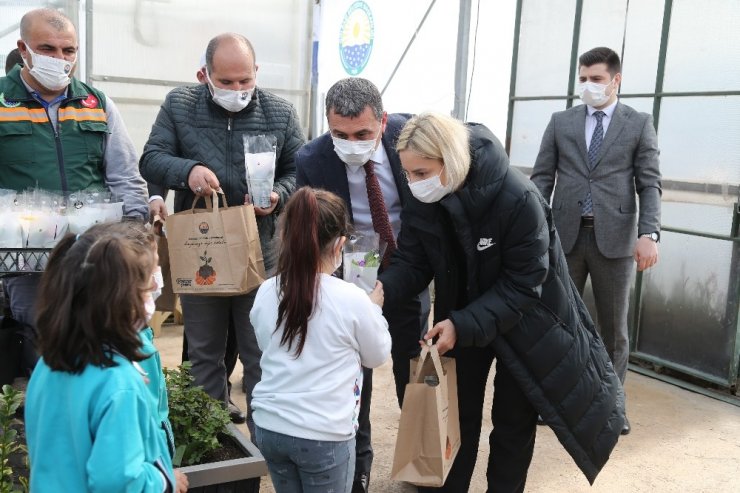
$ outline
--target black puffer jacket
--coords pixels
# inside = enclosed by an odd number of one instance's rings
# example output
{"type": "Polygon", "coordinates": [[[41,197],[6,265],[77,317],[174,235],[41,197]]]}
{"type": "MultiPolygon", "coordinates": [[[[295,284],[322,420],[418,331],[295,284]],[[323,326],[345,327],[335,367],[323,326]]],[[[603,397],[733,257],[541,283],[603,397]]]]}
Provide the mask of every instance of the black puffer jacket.
{"type": "Polygon", "coordinates": [[[273,135],[277,140],[274,190],[280,197],[274,214],[257,217],[265,268],[269,271],[276,262],[276,250],[272,243],[276,227],[276,217],[295,188],[295,168],[294,155],[305,142],[295,108],[291,103],[266,91],[256,88],[248,107],[237,113],[230,113],[214,103],[207,85],[176,88],[167,95],[154,124],[140,161],[140,173],[149,182],[167,189],[176,189],[174,207],[176,212],[192,207],[194,195],[188,187],[188,175],[195,164],[204,164],[215,173],[230,205],[243,205],[247,189],[243,137],[247,135],[273,135]]]}
{"type": "Polygon", "coordinates": [[[435,323],[448,318],[455,324],[459,346],[492,346],[497,356],[508,368],[535,408],[556,433],[560,441],[591,483],[607,461],[622,428],[624,408],[623,389],[590,317],[569,276],[563,253],[546,204],[537,190],[525,176],[510,167],[502,145],[485,126],[470,124],[472,167],[463,188],[437,203],[425,204],[413,199],[404,208],[398,249],[389,268],[380,277],[384,285],[386,303],[404,299],[424,288],[434,277],[436,294],[434,310],[435,323]]]}

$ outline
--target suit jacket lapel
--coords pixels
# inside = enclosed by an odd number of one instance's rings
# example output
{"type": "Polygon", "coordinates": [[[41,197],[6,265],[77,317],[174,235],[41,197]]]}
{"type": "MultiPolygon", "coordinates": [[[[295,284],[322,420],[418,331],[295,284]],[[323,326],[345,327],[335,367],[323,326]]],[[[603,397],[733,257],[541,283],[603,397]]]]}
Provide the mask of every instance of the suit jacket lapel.
{"type": "Polygon", "coordinates": [[[617,103],[615,110],[612,116],[612,121],[610,122],[594,166],[594,170],[598,166],[603,157],[606,153],[611,145],[616,141],[626,122],[626,118],[624,114],[624,109],[621,103],[617,103]]]}
{"type": "Polygon", "coordinates": [[[404,193],[402,189],[405,179],[403,175],[402,168],[398,154],[387,136],[388,132],[387,128],[381,139],[381,143],[385,149],[387,157],[388,157],[399,197],[402,205],[405,203],[404,197],[404,193]]]}
{"type": "Polygon", "coordinates": [[[582,158],[582,162],[587,174],[589,170],[588,161],[588,154],[585,136],[585,126],[587,111],[586,105],[583,105],[581,111],[575,112],[575,117],[573,121],[573,129],[575,136],[582,158]]]}
{"type": "Polygon", "coordinates": [[[352,208],[346,169],[346,165],[339,158],[334,150],[331,138],[329,137],[328,142],[324,149],[322,162],[316,164],[323,175],[321,182],[324,185],[320,187],[334,192],[345,201],[351,221],[352,219],[352,208]]]}

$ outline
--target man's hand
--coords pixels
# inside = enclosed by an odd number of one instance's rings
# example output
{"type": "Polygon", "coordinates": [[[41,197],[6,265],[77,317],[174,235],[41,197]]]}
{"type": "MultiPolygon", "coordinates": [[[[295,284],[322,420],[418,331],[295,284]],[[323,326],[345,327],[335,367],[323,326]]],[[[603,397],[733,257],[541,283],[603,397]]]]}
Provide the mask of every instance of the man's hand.
{"type": "Polygon", "coordinates": [[[376,284],[374,288],[368,295],[371,301],[377,305],[382,308],[384,301],[384,292],[382,282],[376,280],[376,284]]]}
{"type": "Polygon", "coordinates": [[[279,197],[276,192],[272,191],[270,195],[270,201],[271,205],[267,208],[259,208],[255,206],[254,210],[256,216],[265,216],[271,214],[275,209],[278,203],[279,197]]]}
{"type": "Polygon", "coordinates": [[[657,243],[655,242],[647,236],[643,236],[638,239],[636,244],[633,256],[637,264],[637,271],[643,271],[655,265],[658,260],[658,250],[657,243]]]}
{"type": "Polygon", "coordinates": [[[438,323],[431,328],[424,337],[424,340],[419,342],[422,345],[426,344],[426,341],[431,339],[438,335],[439,337],[436,343],[439,354],[442,355],[454,347],[456,343],[456,329],[453,323],[448,318],[438,323]]]}
{"type": "Polygon", "coordinates": [[[162,199],[158,198],[149,202],[149,212],[150,222],[153,222],[155,216],[160,216],[164,221],[168,214],[165,202],[162,199]]]}
{"type": "Polygon", "coordinates": [[[195,165],[191,170],[188,177],[188,184],[193,193],[199,196],[211,196],[214,190],[218,191],[220,188],[220,184],[218,179],[214,173],[210,169],[203,165],[195,165]]]}
{"type": "Polygon", "coordinates": [[[175,493],[186,493],[189,486],[189,482],[187,476],[178,469],[174,469],[175,483],[175,493]]]}

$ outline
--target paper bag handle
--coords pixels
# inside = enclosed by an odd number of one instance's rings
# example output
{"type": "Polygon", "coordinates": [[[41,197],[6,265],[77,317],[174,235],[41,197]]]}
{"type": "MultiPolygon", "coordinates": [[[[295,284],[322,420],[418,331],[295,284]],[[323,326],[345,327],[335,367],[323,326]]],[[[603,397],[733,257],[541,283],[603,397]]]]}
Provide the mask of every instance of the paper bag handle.
{"type": "Polygon", "coordinates": [[[158,214],[153,217],[152,224],[153,229],[156,235],[163,237],[165,236],[164,232],[164,228],[165,220],[158,214]]]}
{"type": "Polygon", "coordinates": [[[202,198],[205,200],[206,208],[209,211],[215,210],[217,213],[219,209],[218,193],[222,196],[223,202],[223,208],[228,210],[228,205],[225,194],[222,190],[212,190],[211,196],[195,196],[191,208],[191,212],[195,212],[195,207],[200,198],[202,198]]]}
{"type": "Polygon", "coordinates": [[[424,363],[427,357],[431,357],[437,376],[441,379],[444,375],[440,358],[436,344],[434,345],[428,344],[432,341],[430,339],[427,344],[423,346],[418,361],[416,371],[416,378],[415,383],[421,383],[423,379],[421,372],[424,363]]]}

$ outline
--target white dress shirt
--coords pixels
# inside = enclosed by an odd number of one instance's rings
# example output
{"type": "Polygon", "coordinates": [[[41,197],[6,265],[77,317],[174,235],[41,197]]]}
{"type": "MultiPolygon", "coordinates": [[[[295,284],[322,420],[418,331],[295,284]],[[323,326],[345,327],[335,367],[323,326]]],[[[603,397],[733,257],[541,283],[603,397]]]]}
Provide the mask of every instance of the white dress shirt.
{"type": "Polygon", "coordinates": [[[592,137],[597,124],[597,119],[592,115],[597,111],[601,111],[606,114],[602,118],[603,134],[604,138],[618,102],[618,99],[605,108],[599,110],[587,105],[587,114],[585,128],[585,135],[587,151],[590,146],[592,137]]]}
{"type": "MultiPolygon", "coordinates": [[[[390,162],[384,147],[381,142],[373,155],[370,159],[376,163],[374,169],[380,185],[394,235],[397,239],[400,230],[401,222],[401,202],[390,162]]],[[[372,223],[365,179],[366,174],[363,167],[353,168],[345,164],[349,188],[354,228],[357,233],[366,235],[374,232],[372,223]]]]}

